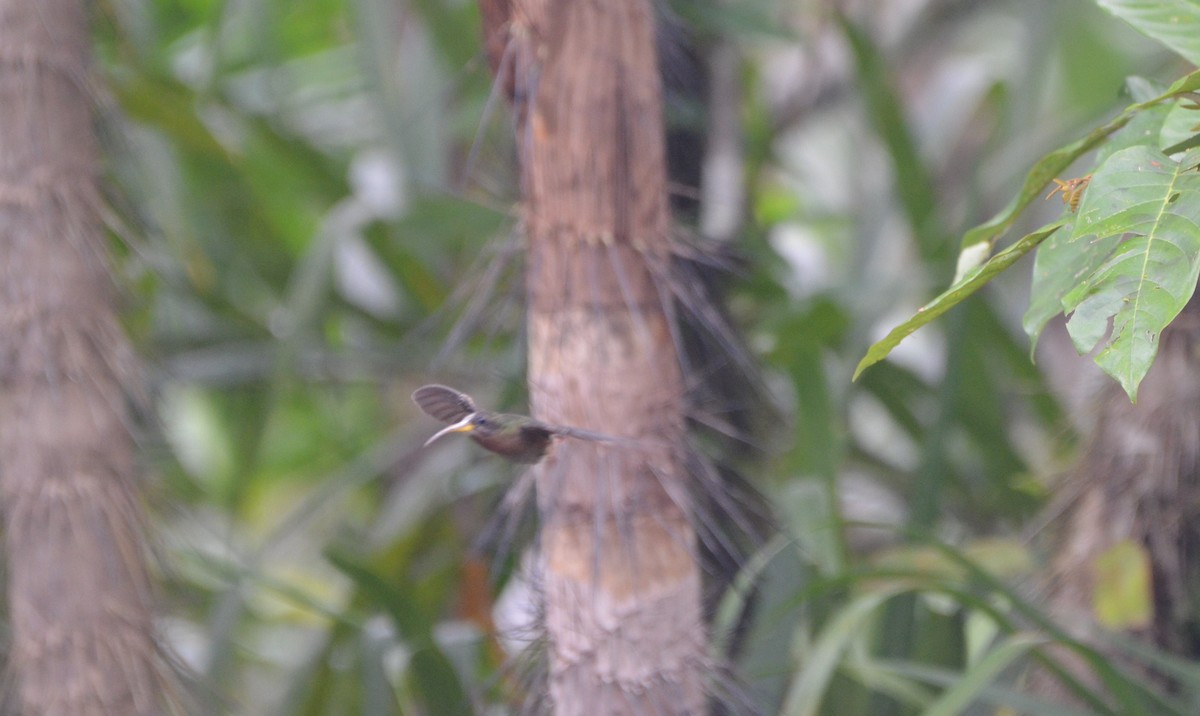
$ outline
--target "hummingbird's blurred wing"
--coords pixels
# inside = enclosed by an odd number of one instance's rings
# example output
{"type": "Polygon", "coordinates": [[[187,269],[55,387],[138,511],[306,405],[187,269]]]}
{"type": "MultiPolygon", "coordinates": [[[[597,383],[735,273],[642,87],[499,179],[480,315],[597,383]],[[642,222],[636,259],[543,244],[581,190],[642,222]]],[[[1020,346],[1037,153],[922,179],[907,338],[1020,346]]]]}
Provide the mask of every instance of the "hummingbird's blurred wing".
{"type": "Polygon", "coordinates": [[[463,393],[442,385],[431,384],[420,387],[412,395],[412,399],[425,413],[438,420],[448,423],[457,423],[469,415],[479,411],[470,397],[463,393]]]}

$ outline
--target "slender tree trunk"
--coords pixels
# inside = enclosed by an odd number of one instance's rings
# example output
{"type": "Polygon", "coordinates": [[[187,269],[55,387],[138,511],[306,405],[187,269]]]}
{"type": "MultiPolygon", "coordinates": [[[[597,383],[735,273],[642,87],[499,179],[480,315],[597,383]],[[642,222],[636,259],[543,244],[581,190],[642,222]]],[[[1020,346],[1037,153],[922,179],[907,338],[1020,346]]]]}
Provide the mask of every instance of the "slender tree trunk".
{"type": "Polygon", "coordinates": [[[158,712],[156,661],[131,440],[126,423],[124,383],[132,356],[117,320],[104,258],[105,234],[99,218],[98,161],[86,88],[90,42],[85,5],[77,0],[0,0],[0,496],[3,513],[11,639],[10,664],[21,711],[26,716],[107,714],[133,716],[158,712]]]}
{"type": "Polygon", "coordinates": [[[646,0],[482,0],[487,43],[500,82],[515,100],[526,207],[530,403],[537,418],[636,439],[636,447],[563,440],[537,468],[546,624],[550,645],[550,692],[556,714],[698,714],[704,712],[704,656],[706,648],[696,550],[683,461],[683,389],[669,307],[670,220],[666,195],[660,78],[656,66],[652,10],[646,0]]]}

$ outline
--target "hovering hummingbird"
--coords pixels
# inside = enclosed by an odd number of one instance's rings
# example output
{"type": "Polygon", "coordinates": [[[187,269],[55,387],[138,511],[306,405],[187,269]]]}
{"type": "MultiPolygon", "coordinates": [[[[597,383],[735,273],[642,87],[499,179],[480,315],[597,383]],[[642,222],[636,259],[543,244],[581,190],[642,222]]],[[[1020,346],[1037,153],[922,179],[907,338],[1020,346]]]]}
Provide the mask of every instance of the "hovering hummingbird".
{"type": "Polygon", "coordinates": [[[541,460],[554,437],[559,436],[601,442],[617,442],[621,439],[577,428],[551,425],[523,415],[494,413],[478,409],[470,396],[448,387],[434,384],[420,387],[412,395],[412,399],[425,413],[438,420],[450,424],[433,435],[424,445],[430,444],[444,435],[456,432],[468,433],[471,438],[482,447],[516,462],[532,464],[541,460]]]}

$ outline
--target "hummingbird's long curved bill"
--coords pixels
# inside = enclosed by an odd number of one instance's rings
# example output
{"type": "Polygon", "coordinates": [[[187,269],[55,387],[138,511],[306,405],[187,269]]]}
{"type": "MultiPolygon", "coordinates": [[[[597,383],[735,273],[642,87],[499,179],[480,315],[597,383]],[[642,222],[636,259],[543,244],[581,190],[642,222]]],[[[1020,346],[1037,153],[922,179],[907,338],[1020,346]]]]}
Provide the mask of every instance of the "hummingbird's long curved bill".
{"type": "Polygon", "coordinates": [[[459,421],[448,426],[442,429],[429,438],[423,445],[428,446],[439,438],[447,434],[455,432],[470,432],[474,430],[474,426],[472,422],[476,413],[470,413],[459,421]]]}

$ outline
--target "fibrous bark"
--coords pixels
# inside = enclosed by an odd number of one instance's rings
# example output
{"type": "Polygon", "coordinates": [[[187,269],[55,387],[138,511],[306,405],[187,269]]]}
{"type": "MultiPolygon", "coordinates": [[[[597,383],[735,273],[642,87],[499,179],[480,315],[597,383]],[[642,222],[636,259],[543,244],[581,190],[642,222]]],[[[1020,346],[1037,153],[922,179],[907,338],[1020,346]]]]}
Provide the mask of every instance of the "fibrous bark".
{"type": "Polygon", "coordinates": [[[528,235],[527,270],[530,392],[532,409],[538,419],[630,438],[628,446],[563,440],[537,468],[546,626],[550,652],[549,691],[557,714],[697,714],[704,711],[703,675],[705,647],[700,581],[683,458],[683,388],[669,306],[670,222],[666,195],[660,81],[656,66],[652,9],[645,0],[483,0],[488,50],[499,81],[515,103],[528,235]]]}
{"type": "Polygon", "coordinates": [[[11,625],[10,667],[21,712],[27,715],[153,714],[158,712],[156,659],[138,502],[135,495],[133,447],[127,424],[125,387],[132,354],[118,324],[105,261],[105,238],[96,183],[98,163],[86,82],[90,43],[85,6],[76,0],[0,0],[0,477],[11,625]]]}
{"type": "MultiPolygon", "coordinates": [[[[1095,613],[1097,590],[1106,586],[1097,579],[1097,567],[1102,556],[1124,542],[1136,546],[1148,561],[1153,613],[1145,623],[1128,629],[1129,635],[1186,658],[1200,657],[1200,639],[1194,605],[1200,595],[1200,406],[1200,301],[1194,300],[1163,334],[1156,361],[1139,388],[1138,402],[1132,405],[1119,385],[1109,380],[1093,404],[1096,418],[1092,436],[1067,489],[1073,499],[1059,522],[1061,527],[1050,578],[1048,600],[1050,608],[1074,636],[1090,642],[1097,636],[1095,613]]],[[[1037,672],[1031,685],[1034,691],[1067,699],[1062,689],[1048,673],[1037,672]]],[[[1081,662],[1074,670],[1087,681],[1094,682],[1081,662]]],[[[1071,664],[1072,656],[1063,651],[1061,660],[1071,664]]]]}

